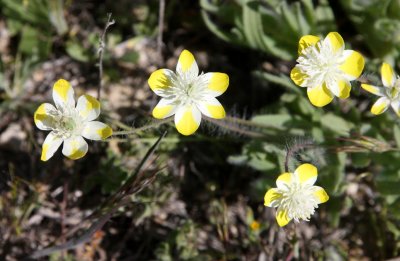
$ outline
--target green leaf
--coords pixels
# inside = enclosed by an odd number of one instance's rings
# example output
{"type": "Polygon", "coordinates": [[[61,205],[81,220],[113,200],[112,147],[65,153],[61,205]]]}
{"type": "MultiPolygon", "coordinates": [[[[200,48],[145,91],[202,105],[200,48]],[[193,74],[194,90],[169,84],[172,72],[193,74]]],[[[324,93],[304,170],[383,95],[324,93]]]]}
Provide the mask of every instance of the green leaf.
{"type": "Polygon", "coordinates": [[[325,165],[327,166],[321,170],[320,177],[320,184],[323,184],[323,187],[326,188],[327,192],[333,195],[340,195],[343,191],[343,182],[345,175],[345,171],[346,153],[340,152],[333,157],[329,158],[329,162],[325,165]]]}
{"type": "Polygon", "coordinates": [[[265,72],[258,71],[254,71],[256,72],[253,72],[253,75],[258,78],[263,79],[267,81],[284,87],[295,93],[300,94],[302,93],[299,87],[295,85],[291,79],[287,76],[282,74],[280,75],[276,75],[265,72]]]}
{"type": "Polygon", "coordinates": [[[63,6],[63,1],[61,0],[51,0],[53,1],[49,1],[49,19],[53,26],[56,28],[58,35],[62,35],[66,33],[68,30],[68,26],[66,21],[64,17],[63,6]]]}
{"type": "Polygon", "coordinates": [[[272,114],[270,115],[261,115],[253,117],[251,120],[254,122],[262,124],[267,125],[278,127],[284,127],[285,124],[293,120],[292,116],[287,114],[272,114]]]}
{"type": "Polygon", "coordinates": [[[127,52],[124,56],[121,57],[121,61],[124,62],[134,64],[136,64],[139,58],[139,56],[138,52],[134,51],[129,51],[131,52],[127,52]]]}
{"type": "Polygon", "coordinates": [[[351,156],[352,161],[352,165],[355,167],[360,168],[368,167],[371,162],[371,158],[369,154],[365,153],[352,153],[351,156]]]}
{"type": "Polygon", "coordinates": [[[88,62],[89,60],[89,56],[86,49],[76,40],[71,40],[66,43],[66,50],[68,54],[69,55],[74,59],[75,59],[81,62],[88,62]]]}
{"type": "Polygon", "coordinates": [[[296,21],[296,18],[292,10],[285,1],[283,1],[280,9],[281,9],[283,19],[285,19],[285,21],[292,32],[297,32],[298,30],[298,21],[296,21]]]}
{"type": "Polygon", "coordinates": [[[377,187],[379,192],[384,195],[400,195],[400,181],[396,181],[390,180],[392,181],[377,181],[377,187]]]}
{"type": "Polygon", "coordinates": [[[397,148],[400,148],[400,129],[396,124],[395,126],[394,124],[393,129],[394,138],[396,142],[397,148]]]}
{"type": "Polygon", "coordinates": [[[341,135],[345,135],[349,133],[350,131],[354,126],[354,124],[349,122],[338,116],[331,113],[329,113],[322,116],[321,121],[322,126],[335,132],[341,135]]]}
{"type": "Polygon", "coordinates": [[[276,167],[275,163],[272,162],[267,159],[265,153],[259,153],[255,154],[252,154],[250,157],[245,155],[230,156],[228,159],[228,162],[235,165],[246,165],[256,170],[261,171],[265,171],[274,169],[276,167]]]}
{"type": "Polygon", "coordinates": [[[21,39],[19,43],[19,51],[24,54],[32,56],[35,55],[41,58],[47,58],[50,51],[51,43],[51,38],[47,36],[37,29],[30,26],[24,26],[22,32],[21,39]]]}

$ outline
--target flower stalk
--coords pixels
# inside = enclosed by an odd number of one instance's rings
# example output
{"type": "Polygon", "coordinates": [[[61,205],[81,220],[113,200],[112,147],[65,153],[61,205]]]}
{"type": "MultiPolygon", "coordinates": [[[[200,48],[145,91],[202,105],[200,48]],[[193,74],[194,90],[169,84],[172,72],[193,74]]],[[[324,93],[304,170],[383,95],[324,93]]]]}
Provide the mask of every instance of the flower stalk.
{"type": "Polygon", "coordinates": [[[169,123],[173,121],[173,118],[169,118],[161,120],[160,120],[150,124],[142,126],[142,127],[132,129],[123,131],[118,131],[114,132],[112,136],[127,135],[137,134],[137,133],[141,132],[154,128],[158,127],[164,124],[169,123]]]}

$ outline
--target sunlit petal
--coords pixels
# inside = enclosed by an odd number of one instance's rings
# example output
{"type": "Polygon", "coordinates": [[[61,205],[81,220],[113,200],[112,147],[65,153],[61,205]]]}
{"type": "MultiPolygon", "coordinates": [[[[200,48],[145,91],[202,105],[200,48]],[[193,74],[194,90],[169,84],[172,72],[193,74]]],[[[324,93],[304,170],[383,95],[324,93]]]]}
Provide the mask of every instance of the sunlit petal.
{"type": "Polygon", "coordinates": [[[193,134],[198,128],[200,124],[201,120],[201,113],[199,109],[195,106],[193,105],[189,105],[187,106],[181,107],[177,109],[175,116],[175,124],[178,131],[180,133],[187,136],[193,134]]]}
{"type": "Polygon", "coordinates": [[[76,136],[66,139],[64,142],[62,153],[67,157],[73,160],[79,159],[85,156],[88,150],[88,145],[86,141],[80,136],[76,136]]]}
{"type": "Polygon", "coordinates": [[[69,82],[63,79],[60,79],[54,84],[53,89],[53,99],[55,103],[57,108],[61,108],[66,107],[71,108],[75,106],[74,94],[74,90],[69,82]]]}
{"type": "Polygon", "coordinates": [[[53,132],[50,132],[45,139],[43,144],[42,147],[41,161],[46,161],[50,159],[54,154],[60,146],[62,143],[64,141],[53,132]]]}

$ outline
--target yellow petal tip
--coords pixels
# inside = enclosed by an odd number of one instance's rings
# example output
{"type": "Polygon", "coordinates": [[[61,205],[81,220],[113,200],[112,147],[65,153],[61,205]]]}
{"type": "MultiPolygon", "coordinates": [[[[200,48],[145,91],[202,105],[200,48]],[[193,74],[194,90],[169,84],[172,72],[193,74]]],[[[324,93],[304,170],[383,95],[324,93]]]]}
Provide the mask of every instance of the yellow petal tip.
{"type": "Polygon", "coordinates": [[[105,127],[97,130],[98,135],[99,135],[103,140],[106,139],[111,136],[113,132],[111,128],[112,127],[107,126],[105,127]]]}

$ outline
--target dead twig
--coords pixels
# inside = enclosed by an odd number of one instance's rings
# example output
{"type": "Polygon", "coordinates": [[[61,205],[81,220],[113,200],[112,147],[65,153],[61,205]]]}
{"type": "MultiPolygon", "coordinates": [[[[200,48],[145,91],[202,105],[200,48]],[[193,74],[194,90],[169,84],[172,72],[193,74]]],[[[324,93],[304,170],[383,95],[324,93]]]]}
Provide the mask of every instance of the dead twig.
{"type": "MultiPolygon", "coordinates": [[[[65,220],[66,218],[66,212],[68,200],[68,181],[66,180],[64,181],[63,192],[63,199],[60,205],[60,213],[61,233],[60,240],[62,244],[65,244],[66,240],[65,234],[66,230],[65,220]]],[[[61,253],[62,258],[64,258],[67,252],[63,251],[61,253]]]]}
{"type": "Polygon", "coordinates": [[[164,21],[165,11],[165,0],[160,0],[159,3],[159,14],[158,27],[157,46],[157,52],[161,60],[163,60],[162,52],[163,40],[164,21]]]}
{"type": "Polygon", "coordinates": [[[109,27],[115,23],[115,19],[111,19],[112,13],[109,13],[108,15],[108,19],[103,31],[100,37],[98,53],[99,59],[98,65],[99,69],[99,85],[97,91],[97,99],[100,100],[101,96],[101,90],[103,86],[103,56],[106,45],[105,41],[106,33],[109,27]]]}

